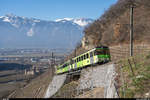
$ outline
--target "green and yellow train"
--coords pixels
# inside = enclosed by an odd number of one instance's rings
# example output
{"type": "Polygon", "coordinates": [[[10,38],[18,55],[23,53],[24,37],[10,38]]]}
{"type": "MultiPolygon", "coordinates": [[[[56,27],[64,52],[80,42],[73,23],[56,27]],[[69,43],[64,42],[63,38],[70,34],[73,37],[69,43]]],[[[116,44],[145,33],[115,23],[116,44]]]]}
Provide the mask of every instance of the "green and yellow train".
{"type": "Polygon", "coordinates": [[[72,59],[67,61],[60,65],[56,67],[56,74],[61,74],[73,71],[78,70],[87,66],[94,64],[106,62],[109,62],[111,59],[110,55],[109,48],[105,46],[99,46],[101,47],[96,47],[76,57],[72,58],[72,59]]]}

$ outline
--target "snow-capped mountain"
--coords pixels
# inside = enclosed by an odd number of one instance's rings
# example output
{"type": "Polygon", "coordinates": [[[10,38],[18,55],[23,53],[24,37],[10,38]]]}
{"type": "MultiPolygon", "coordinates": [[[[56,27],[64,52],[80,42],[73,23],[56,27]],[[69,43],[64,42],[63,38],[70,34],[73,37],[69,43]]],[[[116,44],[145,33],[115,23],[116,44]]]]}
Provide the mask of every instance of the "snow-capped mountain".
{"type": "Polygon", "coordinates": [[[61,22],[70,21],[77,24],[82,27],[84,27],[93,22],[93,20],[92,19],[84,18],[79,18],[75,19],[71,18],[65,18],[61,19],[54,20],[57,22],[61,22]]]}
{"type": "Polygon", "coordinates": [[[83,36],[83,31],[84,27],[91,23],[92,23],[93,20],[84,18],[78,19],[69,18],[59,19],[55,21],[49,21],[32,18],[30,18],[22,17],[10,14],[8,14],[4,16],[0,16],[0,48],[25,48],[36,47],[57,48],[73,48],[76,44],[76,43],[80,41],[83,36]]]}

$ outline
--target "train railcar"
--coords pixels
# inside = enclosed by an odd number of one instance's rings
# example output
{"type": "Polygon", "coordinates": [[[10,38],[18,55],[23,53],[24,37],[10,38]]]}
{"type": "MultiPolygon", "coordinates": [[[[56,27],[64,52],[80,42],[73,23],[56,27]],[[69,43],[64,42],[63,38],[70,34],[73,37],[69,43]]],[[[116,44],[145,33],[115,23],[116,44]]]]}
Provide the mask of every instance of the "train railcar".
{"type": "Polygon", "coordinates": [[[71,59],[56,67],[56,72],[54,73],[59,74],[60,74],[72,71],[77,70],[81,68],[83,68],[90,65],[104,62],[109,62],[111,59],[110,55],[109,48],[105,46],[99,46],[101,47],[96,47],[82,54],[71,59]]]}

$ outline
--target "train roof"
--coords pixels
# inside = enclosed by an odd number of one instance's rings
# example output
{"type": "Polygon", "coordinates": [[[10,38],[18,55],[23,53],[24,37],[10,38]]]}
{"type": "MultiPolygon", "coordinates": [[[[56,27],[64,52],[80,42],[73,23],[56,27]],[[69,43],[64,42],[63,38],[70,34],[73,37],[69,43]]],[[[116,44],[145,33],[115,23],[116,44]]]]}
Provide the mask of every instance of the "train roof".
{"type": "Polygon", "coordinates": [[[106,46],[98,46],[95,48],[109,48],[106,46]]]}

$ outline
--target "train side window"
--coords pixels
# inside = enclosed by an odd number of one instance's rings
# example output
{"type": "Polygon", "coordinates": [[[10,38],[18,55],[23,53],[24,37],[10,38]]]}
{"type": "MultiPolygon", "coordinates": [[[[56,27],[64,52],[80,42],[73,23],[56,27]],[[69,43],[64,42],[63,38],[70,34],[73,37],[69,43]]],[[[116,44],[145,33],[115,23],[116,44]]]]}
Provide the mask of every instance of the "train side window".
{"type": "Polygon", "coordinates": [[[86,55],[86,59],[89,58],[88,52],[86,55]]]}
{"type": "Polygon", "coordinates": [[[79,61],[81,61],[81,57],[79,57],[79,61]]]}
{"type": "Polygon", "coordinates": [[[86,55],[84,55],[84,59],[86,59],[86,55]]]}
{"type": "Polygon", "coordinates": [[[67,66],[65,63],[62,67],[63,68],[67,66]]]}
{"type": "Polygon", "coordinates": [[[83,56],[81,56],[81,60],[83,61],[83,56]]]}

